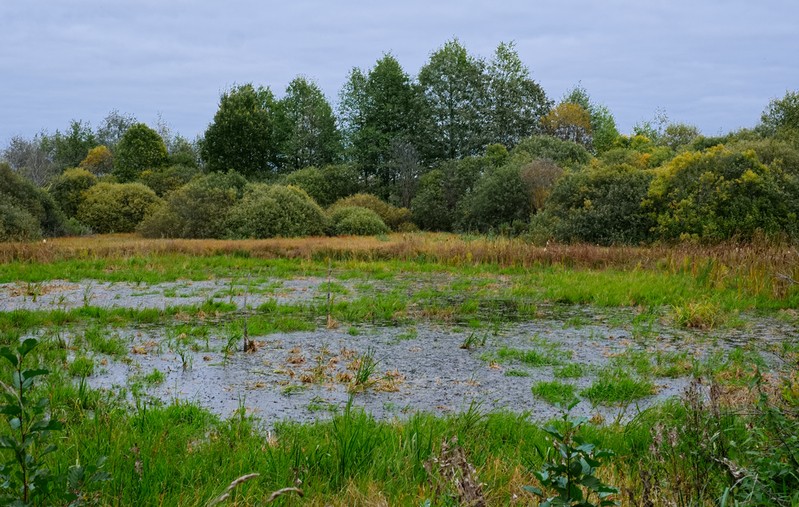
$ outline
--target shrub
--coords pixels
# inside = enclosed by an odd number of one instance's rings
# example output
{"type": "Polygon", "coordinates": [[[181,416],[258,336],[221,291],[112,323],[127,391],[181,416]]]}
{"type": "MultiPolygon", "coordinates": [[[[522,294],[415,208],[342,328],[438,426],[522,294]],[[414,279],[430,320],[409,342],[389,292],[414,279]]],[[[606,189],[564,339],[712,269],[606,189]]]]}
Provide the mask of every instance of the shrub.
{"type": "Polygon", "coordinates": [[[321,168],[309,167],[295,171],[285,176],[282,181],[283,184],[296,186],[306,191],[320,206],[327,207],[338,200],[356,193],[359,189],[358,172],[354,167],[347,165],[332,165],[321,168]]]}
{"type": "Polygon", "coordinates": [[[61,209],[67,217],[74,217],[82,200],[83,193],[97,183],[97,177],[86,169],[80,168],[68,169],[54,179],[49,188],[49,193],[59,205],[61,209]]]}
{"type": "Polygon", "coordinates": [[[41,234],[48,236],[56,236],[64,234],[66,230],[66,220],[60,208],[49,194],[32,183],[13,172],[7,164],[0,163],[0,201],[24,211],[30,215],[38,222],[41,234]]]}
{"type": "Polygon", "coordinates": [[[507,165],[485,175],[477,184],[476,189],[462,201],[462,213],[459,225],[463,230],[475,230],[484,232],[505,225],[509,226],[515,221],[527,221],[532,211],[530,195],[525,184],[522,180],[519,167],[515,165],[507,165]]]}
{"type": "Polygon", "coordinates": [[[139,232],[146,237],[216,238],[221,238],[227,235],[227,216],[230,209],[241,197],[247,181],[240,175],[232,171],[231,173],[212,173],[195,179],[168,195],[165,206],[153,210],[153,214],[144,220],[139,228],[139,232]]]}
{"type": "Polygon", "coordinates": [[[228,217],[229,233],[232,237],[248,238],[289,237],[325,234],[326,218],[323,211],[303,189],[291,186],[256,184],[248,185],[241,201],[231,209],[228,217]]]}
{"type": "Polygon", "coordinates": [[[664,239],[694,238],[709,241],[718,241],[734,237],[745,240],[753,238],[759,231],[768,235],[788,234],[794,237],[799,236],[799,178],[782,170],[777,160],[771,165],[764,165],[753,150],[739,151],[719,145],[702,152],[685,152],[658,170],[649,190],[648,208],[657,216],[657,233],[664,239]]]}
{"type": "Polygon", "coordinates": [[[29,241],[41,238],[41,230],[38,220],[25,210],[12,204],[5,202],[0,202],[0,241],[29,241]]]}
{"type": "Polygon", "coordinates": [[[512,154],[517,156],[522,155],[528,157],[529,160],[540,159],[546,159],[555,162],[558,166],[570,168],[585,164],[591,159],[591,155],[584,147],[573,142],[563,140],[547,136],[534,136],[523,140],[513,149],[512,154]]]}
{"type": "Polygon", "coordinates": [[[543,213],[532,220],[537,227],[547,222],[551,233],[557,240],[565,242],[590,242],[604,245],[617,244],[637,244],[648,240],[654,223],[650,215],[642,206],[642,201],[646,198],[652,176],[651,172],[640,170],[627,165],[617,165],[607,166],[601,163],[594,163],[590,168],[569,173],[556,183],[543,213]]]}
{"type": "Polygon", "coordinates": [[[449,161],[442,164],[440,168],[433,170],[421,177],[416,195],[411,202],[411,208],[413,212],[413,219],[422,229],[449,231],[453,230],[458,218],[457,210],[460,202],[466,194],[473,190],[482,173],[491,167],[491,159],[487,157],[472,157],[458,161],[449,161]]]}
{"type": "Polygon", "coordinates": [[[183,186],[199,174],[199,170],[195,167],[191,167],[182,165],[174,165],[166,168],[147,169],[140,174],[138,181],[152,189],[159,197],[163,197],[183,186]]]}
{"type": "Polygon", "coordinates": [[[369,209],[375,212],[381,218],[383,222],[393,230],[397,230],[401,224],[411,221],[411,213],[409,209],[405,208],[399,208],[383,201],[374,195],[359,193],[336,201],[328,210],[332,213],[337,208],[355,206],[369,209]]]}
{"type": "Polygon", "coordinates": [[[380,217],[373,211],[366,208],[355,206],[338,207],[329,214],[330,230],[333,235],[370,235],[385,234],[389,232],[389,229],[380,217]]]}
{"type": "Polygon", "coordinates": [[[115,184],[111,183],[99,183],[84,192],[84,199],[78,209],[77,218],[98,233],[125,232],[132,232],[141,221],[158,206],[160,200],[150,188],[138,183],[115,184]]]}

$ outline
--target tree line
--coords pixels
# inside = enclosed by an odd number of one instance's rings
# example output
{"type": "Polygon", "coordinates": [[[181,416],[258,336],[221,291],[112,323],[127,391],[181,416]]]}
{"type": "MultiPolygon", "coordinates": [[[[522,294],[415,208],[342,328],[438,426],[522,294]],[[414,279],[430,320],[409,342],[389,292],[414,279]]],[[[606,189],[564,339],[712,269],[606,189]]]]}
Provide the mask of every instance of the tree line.
{"type": "MultiPolygon", "coordinates": [[[[792,92],[770,102],[756,127],[714,137],[703,136],[695,126],[670,122],[664,113],[637,125],[630,135],[619,134],[612,113],[578,85],[556,102],[548,97],[521,60],[513,44],[501,43],[488,61],[470,54],[456,38],[434,51],[415,77],[410,76],[392,54],[385,54],[369,69],[351,69],[335,109],[312,80],[298,75],[278,98],[269,87],[246,83],[222,92],[217,112],[201,137],[191,141],[171,131],[160,118],[154,128],[113,110],[94,131],[87,122],[76,120],[63,132],[41,133],[30,139],[15,136],[3,151],[7,195],[21,176],[57,207],[64,217],[63,231],[129,231],[138,227],[151,235],[198,237],[289,235],[335,231],[316,210],[288,218],[269,215],[275,222],[293,223],[315,217],[318,227],[256,230],[241,226],[244,215],[255,225],[266,209],[291,209],[279,201],[296,201],[297,192],[271,188],[277,186],[299,190],[321,210],[355,194],[371,196],[354,207],[405,209],[405,226],[434,230],[497,232],[525,235],[533,240],[586,241],[602,243],[638,243],[657,240],[750,238],[759,233],[797,237],[799,94],[792,92]],[[195,220],[219,223],[204,232],[186,224],[195,220]],[[200,209],[198,202],[229,203],[229,209],[200,209]],[[246,202],[247,210],[230,211],[246,202]]],[[[11,197],[1,209],[0,236],[13,239],[14,221],[31,225],[35,214],[11,197]]],[[[351,230],[381,231],[385,224],[351,230]]],[[[54,234],[40,222],[38,234],[54,234]]]]}

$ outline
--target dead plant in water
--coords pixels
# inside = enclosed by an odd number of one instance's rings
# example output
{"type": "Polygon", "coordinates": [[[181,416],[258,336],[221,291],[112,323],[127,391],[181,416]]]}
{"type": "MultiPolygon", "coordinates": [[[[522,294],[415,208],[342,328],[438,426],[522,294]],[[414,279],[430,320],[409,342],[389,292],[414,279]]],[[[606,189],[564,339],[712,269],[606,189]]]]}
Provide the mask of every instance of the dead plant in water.
{"type": "Polygon", "coordinates": [[[484,507],[488,505],[483,492],[483,485],[478,479],[475,467],[468,460],[464,449],[458,445],[458,438],[454,436],[447,440],[443,440],[438,457],[432,457],[423,465],[433,485],[435,496],[447,496],[456,500],[458,505],[472,507],[484,507]]]}

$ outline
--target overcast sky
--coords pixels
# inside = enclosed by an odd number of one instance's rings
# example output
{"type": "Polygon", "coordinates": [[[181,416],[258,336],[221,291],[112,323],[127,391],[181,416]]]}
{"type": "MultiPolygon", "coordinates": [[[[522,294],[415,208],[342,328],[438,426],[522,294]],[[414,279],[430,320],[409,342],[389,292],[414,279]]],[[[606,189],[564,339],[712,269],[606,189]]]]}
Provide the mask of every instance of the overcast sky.
{"type": "Polygon", "coordinates": [[[353,65],[367,69],[385,52],[392,52],[413,77],[433,51],[455,36],[474,54],[488,59],[500,41],[515,41],[519,55],[551,98],[557,99],[580,81],[595,101],[608,106],[622,131],[628,133],[636,122],[652,118],[657,109],[664,109],[671,121],[693,123],[708,135],[755,125],[770,99],[799,88],[799,4],[796,0],[548,1],[419,0],[367,1],[149,0],[0,0],[0,148],[14,135],[30,137],[40,130],[66,129],[71,118],[88,120],[95,128],[112,108],[154,125],[158,114],[175,130],[190,138],[204,131],[216,111],[220,92],[238,82],[270,86],[278,96],[298,73],[314,79],[333,102],[353,65]]]}

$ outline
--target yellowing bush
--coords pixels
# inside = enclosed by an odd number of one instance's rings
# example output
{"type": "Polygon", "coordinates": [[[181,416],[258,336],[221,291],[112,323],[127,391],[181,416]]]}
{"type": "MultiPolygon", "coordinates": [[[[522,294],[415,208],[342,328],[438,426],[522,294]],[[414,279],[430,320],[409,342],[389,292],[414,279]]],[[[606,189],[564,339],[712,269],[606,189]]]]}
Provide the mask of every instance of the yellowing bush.
{"type": "Polygon", "coordinates": [[[157,208],[161,201],[151,189],[139,183],[118,184],[114,183],[100,183],[85,191],[83,200],[78,207],[77,218],[83,223],[91,227],[93,231],[100,233],[123,232],[132,232],[143,219],[157,208]]]}
{"type": "Polygon", "coordinates": [[[397,230],[403,223],[411,222],[411,211],[406,208],[399,208],[383,201],[374,195],[359,193],[336,201],[328,210],[332,213],[336,208],[355,206],[369,209],[375,212],[383,221],[388,226],[393,230],[397,230]]]}

